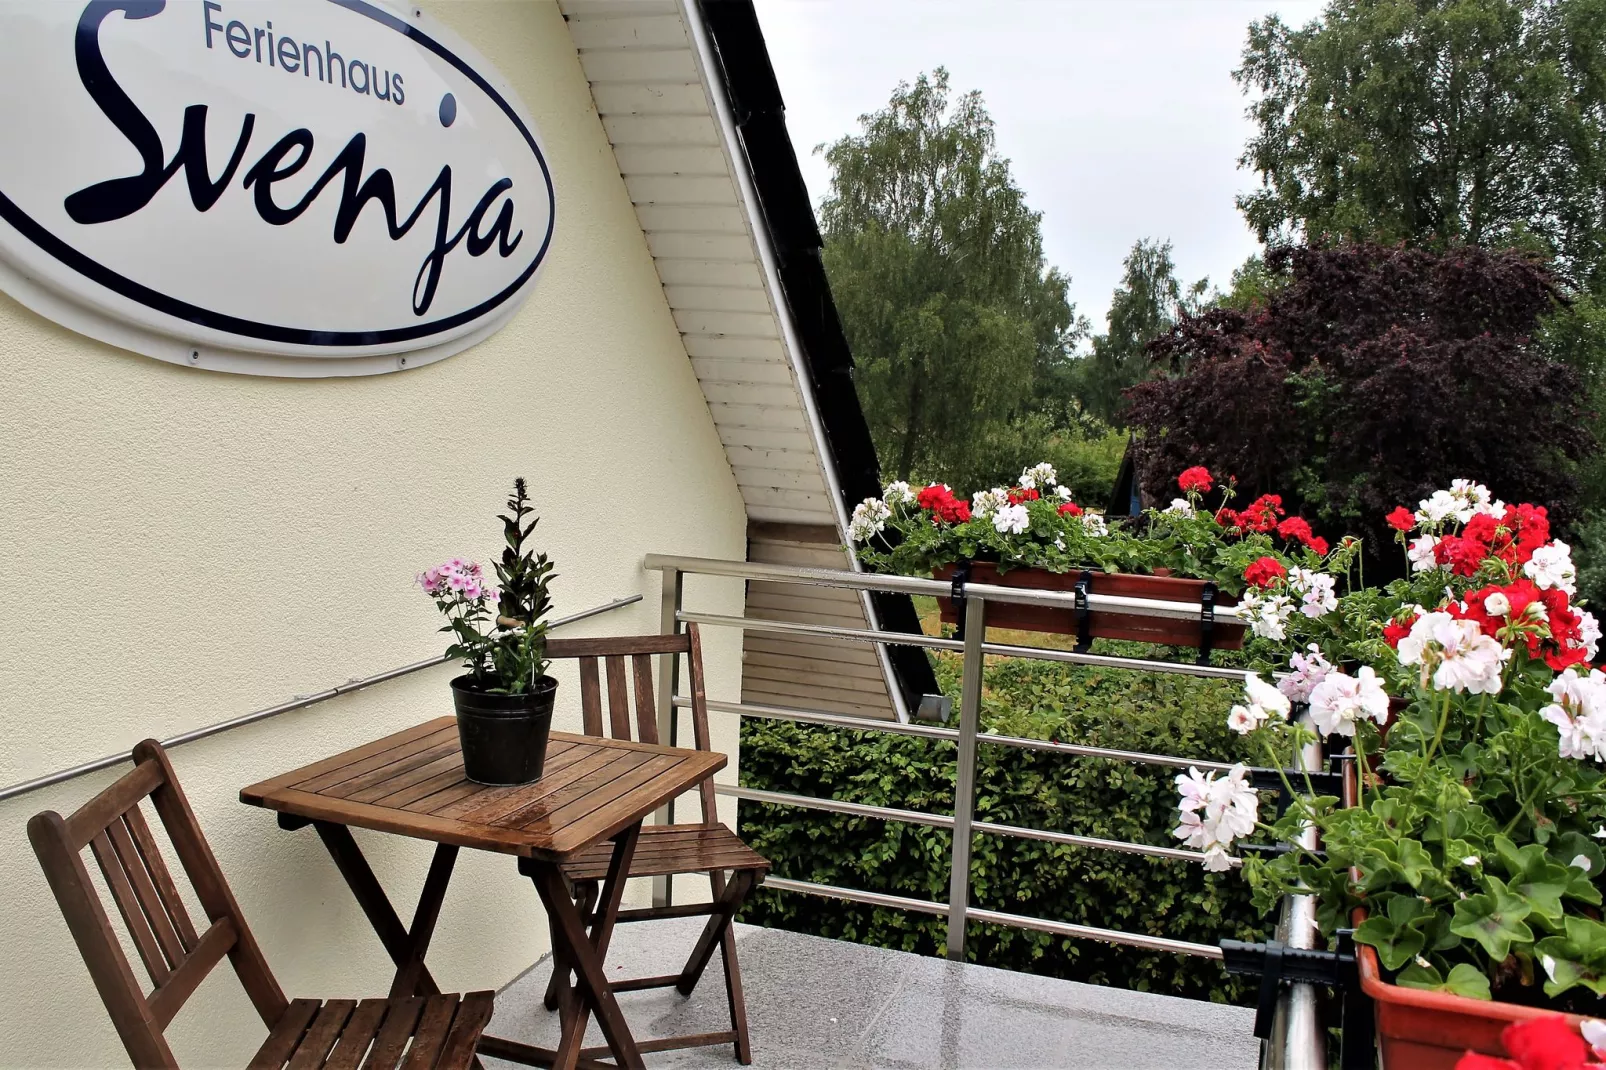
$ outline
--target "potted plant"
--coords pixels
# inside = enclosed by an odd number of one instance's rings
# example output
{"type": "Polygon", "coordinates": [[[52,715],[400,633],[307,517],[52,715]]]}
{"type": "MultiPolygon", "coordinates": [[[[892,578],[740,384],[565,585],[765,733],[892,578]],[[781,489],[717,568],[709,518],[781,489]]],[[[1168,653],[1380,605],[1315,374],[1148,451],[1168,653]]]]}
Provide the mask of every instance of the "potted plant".
{"type": "Polygon", "coordinates": [[[1283,770],[1313,732],[1352,749],[1347,798],[1316,795],[1307,785],[1284,783],[1292,804],[1275,822],[1260,822],[1257,796],[1241,775],[1183,775],[1178,837],[1205,852],[1210,869],[1230,869],[1232,842],[1261,833],[1288,846],[1284,853],[1241,861],[1258,906],[1268,910],[1285,893],[1314,893],[1323,935],[1353,924],[1363,986],[1376,1002],[1384,1067],[1448,1070],[1467,1049],[1500,1056],[1502,1030],[1514,1022],[1564,1011],[1576,1031],[1584,1016],[1606,1011],[1606,923],[1602,923],[1602,875],[1606,868],[1606,675],[1590,668],[1601,633],[1591,613],[1572,603],[1576,581],[1567,545],[1551,540],[1544,508],[1493,502],[1486,488],[1459,479],[1451,489],[1390,515],[1414,572],[1385,591],[1351,591],[1349,612],[1331,613],[1332,643],[1369,656],[1366,664],[1347,668],[1315,643],[1275,686],[1248,672],[1244,702],[1229,714],[1229,726],[1262,741],[1269,764],[1283,770]],[[1298,834],[1309,825],[1320,831],[1320,852],[1301,847],[1298,834]],[[1308,725],[1290,721],[1291,704],[1308,703],[1308,725]],[[1386,733],[1391,696],[1406,700],[1386,733]]]}
{"type": "MultiPolygon", "coordinates": [[[[879,571],[951,579],[960,568],[975,582],[1071,592],[1081,583],[1088,592],[1200,604],[1209,596],[1219,605],[1236,605],[1247,590],[1251,625],[1280,639],[1282,621],[1300,605],[1298,596],[1258,594],[1252,588],[1272,570],[1297,587],[1312,577],[1331,594],[1334,580],[1323,569],[1346,565],[1355,552],[1349,542],[1332,551],[1301,517],[1286,517],[1280,496],[1264,495],[1239,512],[1230,508],[1234,487],[1218,487],[1205,467],[1189,468],[1177,480],[1182,496],[1131,521],[1113,521],[1074,502],[1051,465],[1043,463],[1024,470],[1015,486],[980,491],[966,501],[942,483],[916,489],[901,481],[888,485],[880,498],[868,498],[855,508],[849,532],[863,563],[879,571]],[[1220,505],[1205,504],[1214,489],[1220,505]]],[[[1073,611],[1001,603],[989,612],[990,625],[1198,647],[1204,637],[1198,621],[1105,611],[1091,611],[1084,626],[1073,611]]],[[[1244,643],[1245,626],[1224,622],[1216,626],[1211,643],[1233,650],[1244,643]]],[[[938,599],[943,621],[956,622],[959,614],[948,598],[938,599]]]]}
{"type": "Polygon", "coordinates": [[[506,545],[494,570],[499,588],[489,585],[479,565],[456,557],[419,575],[417,580],[448,621],[440,630],[454,637],[445,656],[462,659],[466,673],[451,680],[465,774],[469,780],[490,785],[511,785],[531,782],[541,777],[558,681],[546,675],[546,616],[550,609],[549,584],[556,574],[545,553],[535,554],[525,547],[538,522],[529,504],[525,480],[518,478],[502,522],[506,545]]]}

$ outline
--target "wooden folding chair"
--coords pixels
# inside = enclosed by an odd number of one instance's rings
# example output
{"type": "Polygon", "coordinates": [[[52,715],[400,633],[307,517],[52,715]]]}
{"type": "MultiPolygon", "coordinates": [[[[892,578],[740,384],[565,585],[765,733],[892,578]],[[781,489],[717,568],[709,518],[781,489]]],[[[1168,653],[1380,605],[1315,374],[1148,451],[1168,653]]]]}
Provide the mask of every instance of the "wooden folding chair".
{"type": "MultiPolygon", "coordinates": [[[[722,958],[731,1025],[728,1031],[638,1041],[643,1053],[732,1042],[739,1062],[751,1063],[751,1048],[732,923],[743,902],[769,871],[769,863],[718,821],[712,778],[698,785],[699,824],[644,825],[628,871],[630,877],[707,873],[713,890],[711,903],[618,911],[618,923],[707,914],[708,921],[683,969],[676,974],[614,982],[616,992],[674,986],[684,997],[693,993],[717,946],[722,958]]],[[[614,739],[632,739],[628,681],[634,680],[638,741],[659,743],[653,688],[652,656],[686,656],[694,746],[705,751],[711,748],[698,626],[692,623],[683,634],[549,641],[548,657],[579,659],[584,732],[604,736],[599,659],[606,664],[609,728],[614,739]]],[[[594,919],[599,885],[606,876],[613,846],[605,842],[560,866],[583,916],[594,919]]],[[[557,1009],[570,972],[557,962],[544,1001],[549,1009],[557,1009]]],[[[583,1049],[584,1059],[606,1054],[605,1049],[583,1049]]]]}
{"type": "Polygon", "coordinates": [[[132,770],[66,819],[50,810],[28,821],[29,837],[90,974],[136,1068],[175,1068],[178,1064],[165,1039],[165,1029],[202,980],[226,955],[269,1032],[248,1070],[357,1070],[461,1070],[475,1063],[475,1048],[494,1007],[492,992],[384,999],[344,1000],[287,999],[262,956],[161,746],[150,739],[134,747],[132,770]],[[143,814],[141,803],[149,797],[210,925],[198,933],[143,814]],[[81,854],[85,846],[90,849],[154,987],[148,996],[135,976],[81,854]]]}

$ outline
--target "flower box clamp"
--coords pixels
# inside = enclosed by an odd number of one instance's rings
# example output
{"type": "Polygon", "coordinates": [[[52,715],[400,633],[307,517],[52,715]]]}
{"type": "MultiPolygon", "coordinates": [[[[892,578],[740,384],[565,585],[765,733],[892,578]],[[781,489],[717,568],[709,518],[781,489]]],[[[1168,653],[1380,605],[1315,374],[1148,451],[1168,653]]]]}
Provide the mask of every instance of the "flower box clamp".
{"type": "Polygon", "coordinates": [[[1200,592],[1200,626],[1199,649],[1197,665],[1209,665],[1215,637],[1215,608],[1218,591],[1217,585],[1212,581],[1207,581],[1200,592]]]}
{"type": "Polygon", "coordinates": [[[1261,980],[1253,1033],[1263,1041],[1271,1038],[1274,1013],[1283,986],[1300,983],[1323,986],[1335,990],[1339,999],[1342,1028],[1341,1070],[1372,1070],[1376,1059],[1372,1002],[1362,991],[1352,929],[1337,932],[1337,950],[1299,949],[1276,940],[1261,943],[1221,940],[1224,967],[1230,975],[1259,976],[1261,980]]]}
{"type": "Polygon", "coordinates": [[[954,639],[963,641],[965,637],[966,605],[965,586],[970,582],[972,562],[965,560],[957,563],[951,577],[950,598],[957,621],[954,639]]]}
{"type": "Polygon", "coordinates": [[[1086,653],[1090,650],[1093,640],[1090,609],[1088,596],[1092,582],[1092,571],[1083,569],[1073,589],[1075,600],[1075,609],[1077,642],[1074,649],[1078,653],[1086,653]]]}

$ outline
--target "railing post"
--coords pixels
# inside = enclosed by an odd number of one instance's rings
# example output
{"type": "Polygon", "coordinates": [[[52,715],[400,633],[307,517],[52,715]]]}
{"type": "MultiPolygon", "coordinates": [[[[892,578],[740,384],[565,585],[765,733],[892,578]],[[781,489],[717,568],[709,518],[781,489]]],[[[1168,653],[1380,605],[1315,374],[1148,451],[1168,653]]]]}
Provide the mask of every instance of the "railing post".
{"type": "Polygon", "coordinates": [[[947,958],[957,961],[963,961],[970,885],[971,835],[975,794],[975,776],[980,703],[983,678],[986,605],[984,599],[967,593],[964,606],[965,647],[963,656],[960,709],[948,917],[947,958]]]}
{"type": "MultiPolygon", "coordinates": [[[[680,657],[672,654],[660,657],[657,720],[660,740],[672,746],[678,743],[678,709],[673,702],[678,689],[680,657]]],[[[678,617],[683,602],[684,573],[677,569],[669,568],[662,571],[660,634],[677,634],[682,630],[678,617]]],[[[653,901],[655,907],[666,907],[672,904],[672,875],[653,877],[653,901]]],[[[654,822],[658,824],[672,824],[674,819],[674,800],[670,800],[655,812],[654,822]]]]}

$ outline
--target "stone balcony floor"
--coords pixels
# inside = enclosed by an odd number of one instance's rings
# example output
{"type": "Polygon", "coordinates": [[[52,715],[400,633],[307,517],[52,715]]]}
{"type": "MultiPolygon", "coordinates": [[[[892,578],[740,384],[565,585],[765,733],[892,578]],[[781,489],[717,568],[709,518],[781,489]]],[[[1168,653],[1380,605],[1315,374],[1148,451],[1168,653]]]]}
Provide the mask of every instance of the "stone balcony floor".
{"type": "MultiPolygon", "coordinates": [[[[742,924],[737,931],[756,1070],[817,1070],[866,1067],[893,1070],[1002,1070],[1040,1068],[1135,1070],[1254,1068],[1259,1059],[1250,1010],[1154,994],[1093,986],[742,924]]],[[[637,1039],[729,1028],[718,955],[694,995],[684,1000],[671,989],[620,994],[619,999],[637,1039]]],[[[619,925],[608,958],[609,974],[629,978],[677,971],[702,924],[699,918],[619,925]]],[[[545,958],[500,993],[489,1033],[544,1046],[556,1045],[558,1016],[540,1005],[551,967],[545,958]]],[[[729,1046],[645,1055],[647,1067],[739,1067],[729,1046]]],[[[604,1043],[593,1022],[587,1045],[604,1043]]],[[[487,1068],[510,1065],[486,1057],[487,1068]]]]}

